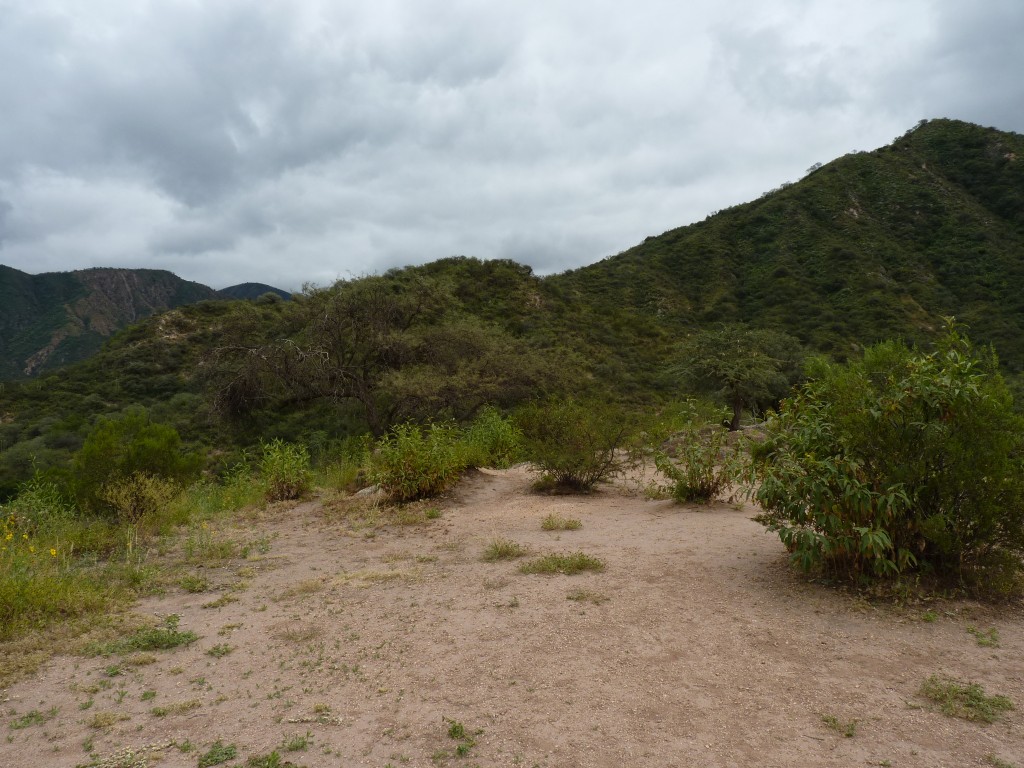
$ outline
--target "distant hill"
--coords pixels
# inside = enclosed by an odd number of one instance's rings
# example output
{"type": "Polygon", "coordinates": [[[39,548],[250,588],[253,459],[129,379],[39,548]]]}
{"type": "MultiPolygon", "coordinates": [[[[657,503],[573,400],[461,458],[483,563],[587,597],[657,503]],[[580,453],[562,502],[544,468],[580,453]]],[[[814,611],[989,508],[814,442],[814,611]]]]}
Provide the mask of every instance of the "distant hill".
{"type": "Polygon", "coordinates": [[[285,300],[291,300],[291,294],[275,287],[260,283],[245,283],[228,287],[217,291],[218,297],[226,299],[239,300],[255,300],[267,294],[273,294],[285,300]]]}
{"type": "Polygon", "coordinates": [[[150,315],[178,306],[217,297],[215,290],[200,284],[183,280],[169,272],[160,270],[95,268],[80,271],[31,275],[0,264],[0,378],[11,379],[35,375],[85,358],[97,351],[106,339],[117,331],[150,315]]]}

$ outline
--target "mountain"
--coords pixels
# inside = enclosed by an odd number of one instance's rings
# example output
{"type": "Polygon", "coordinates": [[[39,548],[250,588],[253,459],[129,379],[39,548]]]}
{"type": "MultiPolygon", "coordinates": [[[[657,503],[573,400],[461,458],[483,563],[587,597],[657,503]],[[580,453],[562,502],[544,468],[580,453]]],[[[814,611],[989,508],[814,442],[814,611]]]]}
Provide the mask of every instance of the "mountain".
{"type": "MultiPolygon", "coordinates": [[[[1024,136],[951,120],[925,121],[882,149],[843,156],[751,202],[715,213],[702,222],[671,230],[590,266],[542,279],[515,262],[449,258],[295,296],[293,301],[199,301],[146,319],[113,336],[95,356],[39,379],[10,383],[0,389],[0,498],[38,467],[61,466],[97,419],[136,403],[150,408],[154,419],[171,424],[192,444],[232,449],[275,436],[324,448],[366,430],[368,421],[348,394],[311,402],[312,385],[332,384],[336,396],[353,379],[316,345],[334,341],[334,351],[373,354],[376,398],[390,409],[403,391],[425,402],[438,399],[437,371],[446,369],[453,390],[479,380],[500,388],[485,365],[471,366],[474,353],[504,349],[522,357],[525,369],[552,359],[563,374],[563,389],[646,406],[687,395],[667,372],[685,336],[729,321],[784,331],[798,337],[809,350],[842,360],[875,341],[895,337],[926,346],[940,332],[944,316],[955,315],[976,343],[995,347],[1011,385],[1024,389],[1024,136]],[[318,381],[299,377],[268,395],[250,364],[263,362],[283,373],[312,361],[326,364],[318,381]],[[239,421],[225,421],[217,413],[226,393],[244,412],[239,421]]],[[[31,317],[33,306],[49,307],[49,322],[84,333],[103,320],[70,320],[69,307],[100,305],[74,274],[35,276],[4,269],[0,274],[0,336],[8,339],[9,316],[31,317]]]]}
{"type": "Polygon", "coordinates": [[[282,299],[287,300],[291,299],[291,294],[275,287],[260,283],[244,283],[237,285],[228,287],[217,291],[218,297],[233,300],[256,300],[268,294],[276,295],[282,299]]]}
{"type": "Polygon", "coordinates": [[[976,340],[993,344],[1008,372],[1024,372],[1024,151],[1024,136],[952,120],[924,121],[888,146],[874,151],[849,154],[812,171],[802,180],[767,193],[758,200],[715,213],[702,222],[672,230],[596,264],[550,278],[552,284],[587,308],[578,325],[603,328],[648,326],[677,336],[719,322],[741,322],[788,331],[813,349],[842,359],[867,343],[893,337],[925,342],[941,323],[941,316],[956,315],[976,340]]]}
{"type": "Polygon", "coordinates": [[[208,287],[181,279],[167,271],[142,269],[111,269],[99,268],[70,272],[31,275],[0,264],[0,378],[9,379],[35,375],[82,359],[96,352],[113,333],[152,314],[200,300],[217,298],[217,293],[208,287]]]}

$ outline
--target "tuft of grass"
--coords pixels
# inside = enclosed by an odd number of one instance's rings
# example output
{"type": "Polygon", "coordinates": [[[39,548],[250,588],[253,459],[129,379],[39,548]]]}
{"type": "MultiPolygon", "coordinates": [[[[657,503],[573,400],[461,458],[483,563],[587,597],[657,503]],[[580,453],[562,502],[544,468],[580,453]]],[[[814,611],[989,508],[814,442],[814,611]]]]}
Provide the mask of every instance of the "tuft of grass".
{"type": "Polygon", "coordinates": [[[218,609],[232,603],[239,601],[239,598],[229,593],[227,593],[209,602],[202,604],[200,608],[207,609],[218,609]]]}
{"type": "Polygon", "coordinates": [[[497,538],[491,541],[485,549],[481,559],[487,562],[493,562],[514,559],[525,556],[528,552],[527,548],[509,539],[497,538]]]}
{"type": "Polygon", "coordinates": [[[197,699],[191,699],[159,707],[155,707],[150,710],[150,714],[156,717],[164,717],[169,715],[182,714],[198,708],[202,706],[202,702],[197,699]]]}
{"type": "Polygon", "coordinates": [[[836,717],[832,715],[827,715],[823,714],[821,717],[824,724],[829,728],[841,734],[846,738],[851,738],[856,734],[857,721],[855,719],[845,723],[841,721],[836,717]]]}
{"type": "Polygon", "coordinates": [[[268,754],[262,755],[250,756],[245,763],[246,768],[284,768],[293,764],[282,762],[282,758],[278,752],[275,750],[268,754]]]}
{"type": "Polygon", "coordinates": [[[921,621],[928,623],[933,623],[938,619],[938,615],[935,611],[931,610],[926,610],[921,616],[921,621]]]}
{"type": "Polygon", "coordinates": [[[308,731],[303,735],[297,734],[287,738],[281,743],[281,749],[286,752],[304,751],[308,749],[309,745],[313,739],[312,733],[308,731]]]}
{"type": "Polygon", "coordinates": [[[215,645],[207,650],[206,654],[214,658],[221,658],[231,653],[234,649],[233,647],[224,643],[215,645]]]}
{"type": "Polygon", "coordinates": [[[553,513],[549,513],[541,522],[541,528],[546,531],[552,531],[575,530],[582,528],[582,522],[578,519],[562,517],[553,513]]]}
{"type": "Polygon", "coordinates": [[[932,674],[922,685],[919,691],[920,695],[936,703],[943,714],[972,721],[991,723],[1001,718],[1005,712],[1015,709],[1013,702],[1007,697],[999,695],[988,696],[980,684],[962,681],[932,674]]]}
{"type": "Polygon", "coordinates": [[[584,589],[573,589],[567,595],[567,599],[576,602],[588,602],[597,605],[601,604],[611,599],[602,593],[584,589]]]}
{"type": "Polygon", "coordinates": [[[579,551],[571,554],[551,554],[536,558],[522,565],[519,570],[525,574],[555,574],[574,575],[586,571],[601,572],[605,567],[603,561],[579,551]]]}
{"type": "Polygon", "coordinates": [[[198,764],[198,768],[207,768],[224,763],[236,757],[237,751],[235,744],[226,745],[219,739],[212,744],[210,749],[206,753],[199,757],[198,764]]]}
{"type": "Polygon", "coordinates": [[[167,650],[190,644],[198,639],[198,635],[191,631],[178,631],[179,616],[173,613],[165,618],[163,626],[142,628],[124,638],[109,642],[90,645],[87,650],[93,655],[107,655],[138,651],[167,650]]]}
{"type": "Polygon", "coordinates": [[[110,728],[118,722],[129,719],[127,715],[111,712],[96,712],[90,719],[85,722],[87,726],[96,730],[110,728]]]}
{"type": "Polygon", "coordinates": [[[186,592],[195,594],[207,591],[209,587],[209,583],[206,578],[196,574],[187,574],[179,579],[179,584],[186,592]]]}
{"type": "Polygon", "coordinates": [[[973,626],[968,626],[966,631],[976,638],[977,645],[984,647],[999,647],[1000,643],[998,631],[994,626],[986,630],[980,630],[973,626]]]}
{"type": "Polygon", "coordinates": [[[57,714],[57,709],[52,709],[47,713],[43,713],[38,710],[32,710],[24,715],[11,721],[9,727],[13,730],[24,729],[36,725],[44,724],[57,714]]]}

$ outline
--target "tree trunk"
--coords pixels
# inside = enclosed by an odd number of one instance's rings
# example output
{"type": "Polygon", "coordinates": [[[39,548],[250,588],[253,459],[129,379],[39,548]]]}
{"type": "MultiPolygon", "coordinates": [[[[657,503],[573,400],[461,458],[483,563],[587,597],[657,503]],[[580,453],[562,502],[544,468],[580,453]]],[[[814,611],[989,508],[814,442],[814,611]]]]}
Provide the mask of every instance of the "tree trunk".
{"type": "Polygon", "coordinates": [[[736,431],[740,429],[740,422],[743,404],[742,400],[738,398],[733,400],[732,406],[733,408],[733,416],[729,427],[730,431],[736,431]]]}

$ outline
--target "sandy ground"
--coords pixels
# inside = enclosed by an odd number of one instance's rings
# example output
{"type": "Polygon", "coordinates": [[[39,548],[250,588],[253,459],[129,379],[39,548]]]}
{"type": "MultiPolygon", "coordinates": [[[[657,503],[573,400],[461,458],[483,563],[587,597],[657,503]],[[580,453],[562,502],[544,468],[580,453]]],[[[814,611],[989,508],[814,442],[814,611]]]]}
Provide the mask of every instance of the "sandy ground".
{"type": "Polygon", "coordinates": [[[201,638],[191,646],[157,652],[140,667],[118,657],[59,657],[33,678],[0,692],[4,713],[0,766],[152,765],[196,767],[215,739],[237,747],[233,766],[278,749],[282,765],[327,766],[845,766],[943,766],[1024,765],[1024,617],[968,603],[943,603],[934,622],[921,621],[924,608],[879,607],[809,582],[789,568],[781,544],[750,519],[753,509],[722,505],[693,509],[609,490],[589,497],[542,497],[529,493],[529,474],[520,470],[477,473],[464,482],[438,519],[422,525],[394,526],[369,534],[325,518],[315,502],[297,506],[262,524],[272,543],[268,552],[206,573],[221,590],[194,595],[176,589],[138,605],[139,612],[161,617],[174,613],[201,638]],[[982,726],[933,711],[916,692],[933,672],[979,682],[1019,705],[1003,722],[982,726]],[[519,561],[485,563],[480,554],[494,537],[511,538],[538,553],[583,551],[606,562],[606,571],[572,576],[522,575],[519,561]],[[539,521],[551,512],[583,521],[579,531],[542,532],[539,521]],[[980,647],[966,627],[997,628],[1000,647],[980,647]],[[825,725],[823,716],[857,724],[851,738],[825,725]],[[34,709],[47,721],[17,729],[8,726],[34,709]],[[234,582],[237,601],[205,609],[234,582]],[[452,721],[462,724],[469,739],[449,739],[452,721]],[[113,725],[92,728],[93,717],[108,713],[113,725]],[[126,759],[126,748],[148,761],[126,759]]]}

